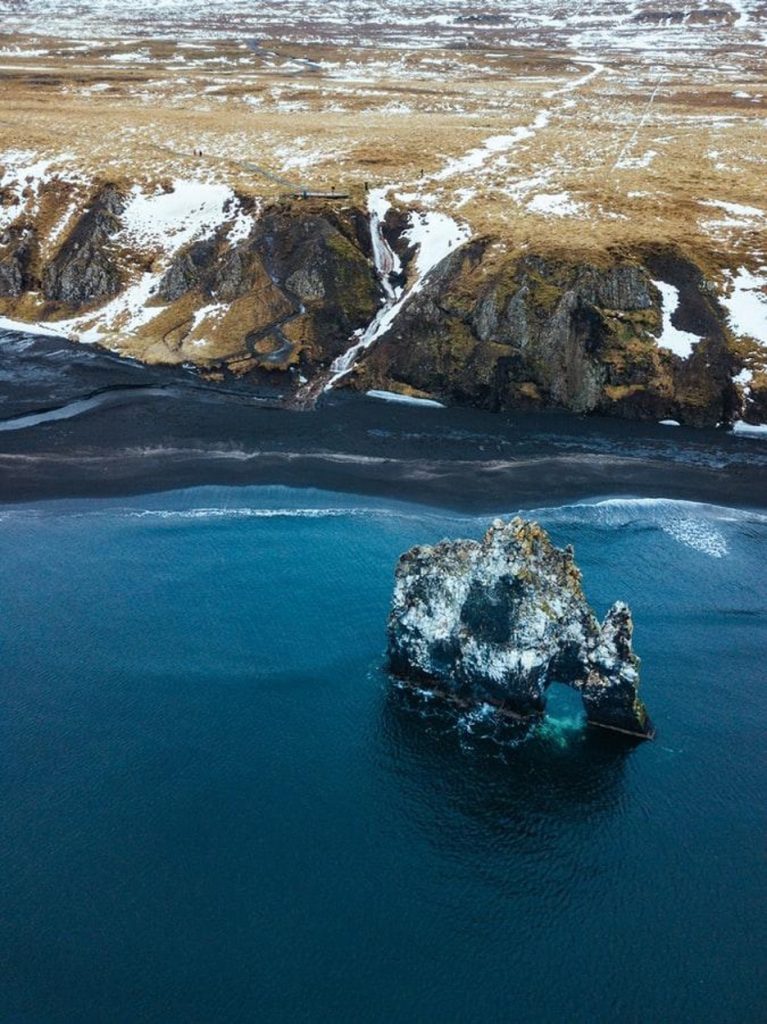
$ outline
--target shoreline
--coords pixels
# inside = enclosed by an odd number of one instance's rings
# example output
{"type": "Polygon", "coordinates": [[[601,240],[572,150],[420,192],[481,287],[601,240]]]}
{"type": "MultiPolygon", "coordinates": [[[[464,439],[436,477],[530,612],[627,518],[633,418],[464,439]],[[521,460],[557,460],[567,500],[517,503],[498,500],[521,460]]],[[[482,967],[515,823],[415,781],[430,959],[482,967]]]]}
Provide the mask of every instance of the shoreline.
{"type": "MultiPolygon", "coordinates": [[[[283,486],[371,496],[477,514],[610,497],[666,498],[748,509],[767,509],[767,464],[705,465],[614,451],[547,452],[545,439],[530,438],[532,450],[513,457],[457,458],[439,450],[451,446],[450,438],[431,437],[424,443],[429,452],[401,454],[396,436],[381,450],[381,443],[368,445],[368,451],[274,445],[257,449],[171,443],[120,446],[103,443],[72,447],[58,443],[73,433],[73,421],[59,421],[16,434],[35,435],[35,443],[20,444],[15,451],[0,451],[0,503],[9,505],[66,498],[100,498],[159,493],[203,486],[283,486]]],[[[311,421],[322,414],[279,412],[287,428],[295,417],[311,421]]]]}
{"type": "Polygon", "coordinates": [[[97,349],[30,335],[5,334],[2,346],[4,375],[0,382],[0,422],[27,423],[0,431],[0,503],[12,504],[49,499],[147,494],[206,485],[280,485],[375,496],[458,511],[484,513],[610,496],[680,499],[741,508],[767,509],[767,442],[764,438],[598,417],[580,417],[560,411],[501,413],[462,407],[429,407],[379,400],[344,390],[329,393],[312,412],[277,407],[278,396],[233,381],[218,389],[188,371],[130,363],[97,349]],[[74,416],[50,411],[68,404],[78,406],[74,416]]]}

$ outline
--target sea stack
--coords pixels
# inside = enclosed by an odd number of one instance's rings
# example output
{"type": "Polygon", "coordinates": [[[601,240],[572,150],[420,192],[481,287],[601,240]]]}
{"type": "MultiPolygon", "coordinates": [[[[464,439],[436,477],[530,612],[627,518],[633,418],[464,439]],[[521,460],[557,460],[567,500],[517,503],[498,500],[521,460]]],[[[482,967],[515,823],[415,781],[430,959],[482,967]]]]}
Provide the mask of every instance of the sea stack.
{"type": "Polygon", "coordinates": [[[497,518],[480,541],[460,540],[413,548],[399,558],[388,628],[390,670],[400,679],[433,689],[461,703],[488,703],[513,716],[532,719],[544,713],[547,687],[554,682],[569,684],[581,693],[589,724],[643,739],[652,738],[655,732],[639,695],[639,660],[632,650],[633,623],[629,607],[618,601],[600,624],[585,597],[571,546],[559,550],[539,524],[518,518],[505,522],[497,518]]]}

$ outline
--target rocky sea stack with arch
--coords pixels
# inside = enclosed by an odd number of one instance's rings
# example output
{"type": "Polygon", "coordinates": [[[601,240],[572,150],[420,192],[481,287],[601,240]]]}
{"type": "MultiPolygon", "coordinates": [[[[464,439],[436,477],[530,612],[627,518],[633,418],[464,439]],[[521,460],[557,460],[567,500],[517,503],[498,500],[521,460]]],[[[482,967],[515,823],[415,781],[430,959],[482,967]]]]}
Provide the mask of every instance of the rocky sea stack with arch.
{"type": "Polygon", "coordinates": [[[571,546],[559,550],[539,524],[517,518],[507,522],[496,519],[479,542],[471,540],[444,541],[434,546],[416,546],[401,556],[397,565],[393,600],[388,626],[389,667],[395,676],[464,704],[486,703],[515,718],[533,720],[544,715],[547,689],[553,682],[569,684],[581,693],[588,723],[640,739],[652,738],[655,731],[639,695],[639,660],[632,650],[633,620],[628,606],[617,601],[600,623],[586,600],[571,546]]]}

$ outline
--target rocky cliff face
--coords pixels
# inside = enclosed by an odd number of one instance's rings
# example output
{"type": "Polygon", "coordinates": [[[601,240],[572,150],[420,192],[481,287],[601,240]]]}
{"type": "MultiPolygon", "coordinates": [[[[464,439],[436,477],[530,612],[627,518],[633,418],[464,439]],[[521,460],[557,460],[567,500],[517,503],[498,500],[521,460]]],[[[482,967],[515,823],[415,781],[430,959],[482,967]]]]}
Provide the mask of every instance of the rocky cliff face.
{"type": "Polygon", "coordinates": [[[109,241],[120,229],[120,217],[125,205],[124,197],[114,185],[107,185],[94,196],[90,205],[81,215],[55,255],[45,266],[42,275],[42,290],[45,298],[74,310],[117,294],[123,283],[115,252],[110,250],[109,241]]]}
{"type": "Polygon", "coordinates": [[[638,693],[640,664],[632,649],[632,617],[627,605],[616,602],[600,625],[586,600],[571,548],[557,549],[539,525],[518,518],[508,523],[496,519],[481,541],[443,542],[433,547],[416,547],[399,558],[388,630],[390,667],[395,676],[437,690],[464,703],[486,702],[516,716],[534,718],[544,712],[547,687],[553,682],[567,683],[581,692],[589,723],[641,738],[653,737],[654,731],[638,693]]]}
{"type": "Polygon", "coordinates": [[[395,389],[402,384],[458,402],[495,410],[555,406],[581,413],[598,413],[632,418],[673,419],[693,425],[714,425],[731,420],[741,401],[732,380],[739,363],[715,299],[699,287],[703,274],[679,255],[665,259],[665,273],[680,281],[685,310],[694,309],[691,327],[702,339],[686,360],[658,344],[662,326],[661,296],[653,281],[650,254],[617,257],[601,266],[533,255],[515,259],[499,258],[488,242],[473,242],[451,256],[432,274],[426,287],[405,309],[394,329],[380,341],[359,372],[364,386],[395,389]]]}
{"type": "Polygon", "coordinates": [[[36,189],[30,183],[0,197],[0,314],[59,324],[61,331],[152,363],[192,363],[213,378],[232,373],[278,382],[287,396],[314,386],[318,394],[333,362],[352,347],[396,293],[396,308],[338,384],[359,390],[384,389],[496,410],[549,407],[633,418],[668,419],[699,426],[726,424],[739,415],[759,421],[767,415],[767,353],[762,346],[733,336],[717,296],[699,268],[682,254],[666,250],[605,253],[599,262],[576,252],[511,255],[497,239],[479,239],[454,247],[426,273],[418,246],[431,244],[423,228],[423,215],[390,207],[379,229],[396,267],[384,283],[374,265],[370,215],[360,204],[285,200],[260,208],[256,200],[219,185],[171,182],[145,192],[135,185],[103,183],[86,187],[55,178],[36,189]],[[657,282],[680,296],[672,324],[694,341],[687,353],[674,352],[663,341],[669,317],[657,282]]]}
{"type": "MultiPolygon", "coordinates": [[[[260,210],[253,200],[217,186],[184,189],[171,183],[146,195],[136,187],[101,184],[78,197],[74,214],[55,224],[55,181],[31,195],[27,186],[6,210],[0,197],[0,213],[11,223],[0,235],[0,311],[27,320],[42,320],[60,324],[63,333],[100,341],[109,348],[154,363],[194,363],[206,371],[283,374],[288,388],[297,383],[296,369],[308,375],[321,370],[349,346],[351,336],[368,325],[381,301],[382,289],[371,262],[367,217],[353,207],[339,208],[320,203],[282,201],[260,210]]],[[[61,187],[60,218],[65,197],[63,183],[61,187]]]]}
{"type": "Polygon", "coordinates": [[[365,219],[356,211],[322,210],[307,204],[300,209],[286,204],[267,208],[255,222],[249,236],[234,246],[227,244],[226,233],[194,243],[177,253],[158,285],[157,297],[169,304],[162,321],[176,321],[183,328],[190,302],[197,306],[226,305],[231,327],[243,350],[238,370],[285,370],[294,365],[308,374],[325,365],[348,347],[350,335],[370,322],[381,299],[380,285],[371,266],[365,219]],[[230,316],[233,309],[240,314],[239,318],[230,316]]]}

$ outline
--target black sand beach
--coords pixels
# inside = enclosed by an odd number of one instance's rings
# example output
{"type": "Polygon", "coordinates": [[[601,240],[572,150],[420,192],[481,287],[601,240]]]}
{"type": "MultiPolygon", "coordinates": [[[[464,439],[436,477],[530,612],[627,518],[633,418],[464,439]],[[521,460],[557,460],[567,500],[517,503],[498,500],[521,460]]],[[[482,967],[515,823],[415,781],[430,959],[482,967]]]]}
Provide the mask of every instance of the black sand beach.
{"type": "Polygon", "coordinates": [[[385,496],[475,512],[521,508],[601,496],[667,497],[746,507],[767,507],[767,442],[758,438],[557,413],[505,414],[404,405],[336,391],[310,413],[278,408],[278,393],[256,393],[248,383],[206,384],[190,371],[143,367],[95,349],[49,338],[0,331],[0,502],[23,502],[58,497],[132,494],[209,484],[281,484],[385,496]]]}

